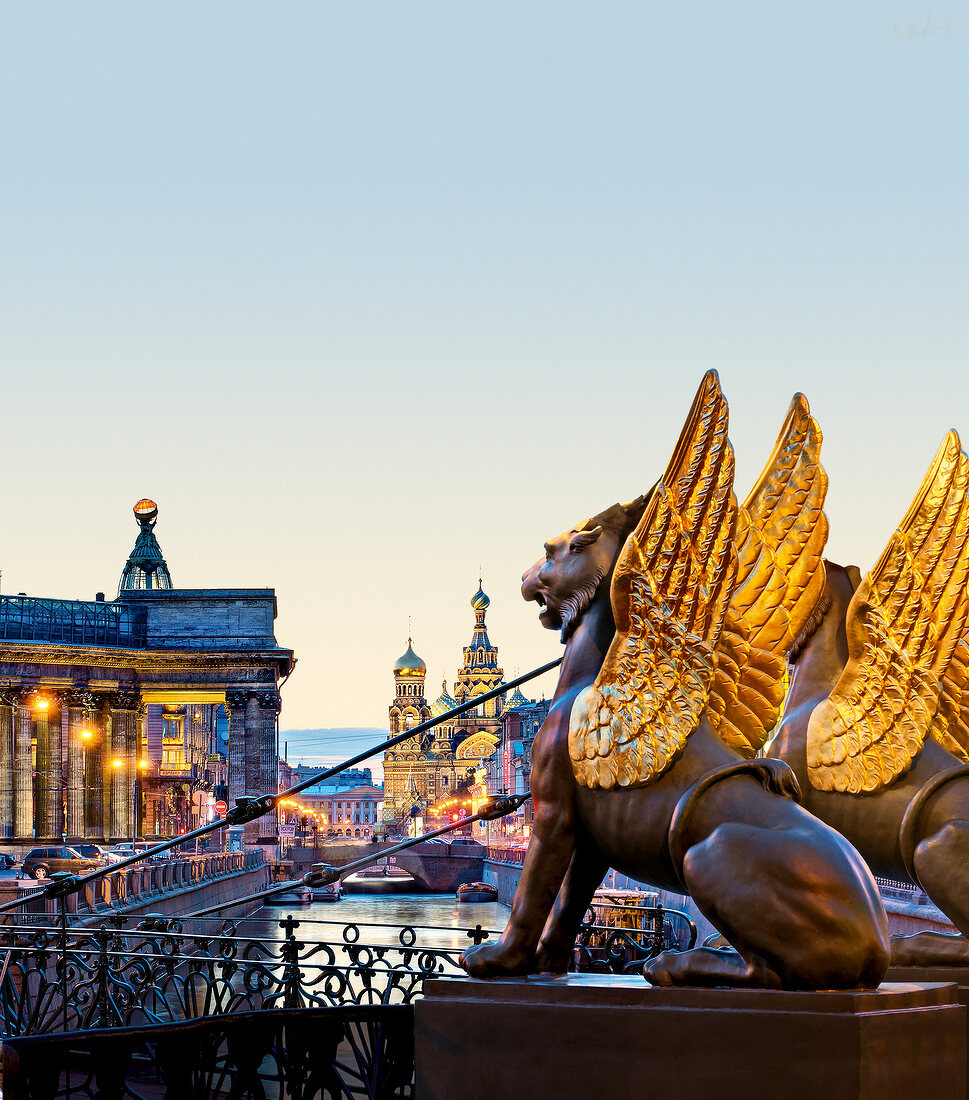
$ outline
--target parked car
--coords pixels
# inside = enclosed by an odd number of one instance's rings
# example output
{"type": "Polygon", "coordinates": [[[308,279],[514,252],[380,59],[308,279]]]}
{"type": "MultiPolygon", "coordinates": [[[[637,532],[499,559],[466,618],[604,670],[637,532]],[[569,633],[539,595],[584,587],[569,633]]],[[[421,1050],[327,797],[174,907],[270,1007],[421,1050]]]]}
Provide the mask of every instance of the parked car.
{"type": "Polygon", "coordinates": [[[108,850],[97,844],[93,843],[81,842],[72,845],[73,849],[80,853],[84,857],[89,858],[98,859],[106,863],[112,863],[117,862],[123,857],[112,850],[108,850]]]}
{"type": "Polygon", "coordinates": [[[51,874],[64,871],[77,874],[81,874],[100,868],[103,864],[102,860],[83,856],[73,848],[64,846],[57,847],[41,847],[30,850],[23,862],[22,873],[40,881],[49,878],[51,874]]]}
{"type": "MultiPolygon", "coordinates": [[[[154,846],[148,842],[138,841],[133,846],[130,842],[116,845],[109,851],[116,856],[116,861],[122,859],[127,858],[134,854],[144,854],[154,846]]],[[[148,857],[152,859],[159,858],[167,858],[164,852],[160,857],[148,857]]]]}

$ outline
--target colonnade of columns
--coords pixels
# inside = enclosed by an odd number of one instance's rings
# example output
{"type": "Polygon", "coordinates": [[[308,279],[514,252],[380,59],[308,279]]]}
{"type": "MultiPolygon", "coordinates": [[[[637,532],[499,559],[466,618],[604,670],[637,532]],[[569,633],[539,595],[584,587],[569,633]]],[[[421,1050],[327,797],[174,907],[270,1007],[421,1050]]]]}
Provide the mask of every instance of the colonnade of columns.
{"type": "Polygon", "coordinates": [[[139,751],[140,701],[136,694],[123,692],[56,691],[33,689],[0,689],[0,838],[34,839],[47,841],[122,838],[134,835],[134,787],[139,751]]]}
{"type": "MultiPolygon", "coordinates": [[[[225,704],[229,720],[229,803],[231,808],[236,798],[246,796],[253,797],[277,792],[277,732],[280,697],[275,689],[254,692],[228,691],[225,697],[225,704]]],[[[246,824],[244,836],[246,843],[274,841],[278,834],[278,826],[275,812],[246,824]]]]}

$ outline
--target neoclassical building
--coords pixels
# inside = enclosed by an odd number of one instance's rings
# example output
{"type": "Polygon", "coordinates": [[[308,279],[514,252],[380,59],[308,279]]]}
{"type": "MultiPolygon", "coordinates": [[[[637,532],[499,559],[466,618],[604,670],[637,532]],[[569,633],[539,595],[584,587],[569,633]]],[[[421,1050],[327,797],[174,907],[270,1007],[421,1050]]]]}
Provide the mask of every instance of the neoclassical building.
{"type": "MultiPolygon", "coordinates": [[[[501,695],[384,752],[384,823],[399,826],[415,809],[422,814],[428,806],[445,799],[455,787],[466,780],[475,767],[494,753],[501,732],[502,700],[501,695]]],[[[395,697],[389,708],[389,737],[395,736],[502,684],[504,671],[498,666],[498,651],[488,638],[485,619],[490,600],[480,586],[470,601],[476,618],[470,643],[463,649],[463,662],[454,681],[453,694],[448,692],[446,679],[436,700],[428,705],[425,693],[426,664],[414,651],[410,637],[407,649],[394,665],[395,697]]]]}
{"type": "MultiPolygon", "coordinates": [[[[226,782],[228,798],[277,792],[278,685],[293,669],[293,652],[278,645],[274,636],[275,596],[272,589],[176,589],[154,533],[157,507],[147,498],[133,507],[140,535],[125,565],[116,600],[73,601],[0,595],[0,840],[15,848],[41,841],[130,839],[134,833],[177,835],[205,819],[204,806],[212,789],[226,782]]],[[[277,828],[271,815],[245,827],[250,843],[276,844],[277,828]]]]}

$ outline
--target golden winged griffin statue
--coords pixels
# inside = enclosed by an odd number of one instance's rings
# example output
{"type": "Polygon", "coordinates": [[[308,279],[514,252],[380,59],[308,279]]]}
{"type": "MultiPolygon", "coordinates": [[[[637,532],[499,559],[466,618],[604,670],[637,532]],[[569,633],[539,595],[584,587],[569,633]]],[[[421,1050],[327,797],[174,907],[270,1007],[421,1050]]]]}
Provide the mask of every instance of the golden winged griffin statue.
{"type": "Polygon", "coordinates": [[[736,501],[727,405],[714,371],[704,377],[665,473],[646,495],[573,526],[545,543],[545,555],[523,574],[522,596],[539,604],[541,624],[560,631],[566,649],[550,711],[532,746],[533,830],[508,926],[498,942],[467,949],[462,960],[469,974],[484,977],[567,971],[576,934],[595,890],[609,867],[664,888],[687,893],[732,947],[663,953],[643,972],[653,984],[725,984],[807,989],[876,987],[887,969],[892,945],[898,961],[969,958],[965,938],[936,936],[889,945],[888,922],[871,872],[919,882],[964,934],[969,934],[969,885],[963,872],[969,857],[969,601],[969,463],[954,432],[948,435],[901,526],[868,576],[824,562],[826,474],[820,462],[821,434],[803,395],[796,396],[765,469],[742,506],[736,501]]]}

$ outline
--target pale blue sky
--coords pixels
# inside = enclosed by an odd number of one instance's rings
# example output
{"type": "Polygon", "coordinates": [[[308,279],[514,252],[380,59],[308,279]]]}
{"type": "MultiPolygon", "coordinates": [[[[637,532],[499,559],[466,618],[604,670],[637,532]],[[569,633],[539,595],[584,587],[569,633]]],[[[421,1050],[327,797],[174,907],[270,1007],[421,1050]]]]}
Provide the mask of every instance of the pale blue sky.
{"type": "Polygon", "coordinates": [[[279,600],[278,639],[301,659],[284,693],[283,727],[382,726],[410,614],[433,698],[470,635],[479,564],[492,602],[488,623],[508,674],[555,656],[559,647],[518,596],[518,578],[551,533],[652,483],[664,464],[703,370],[717,366],[730,404],[741,497],[765,459],[794,390],[806,391],[825,432],[833,558],[871,565],[898,520],[946,428],[969,430],[969,110],[969,0],[882,0],[878,3],[211,4],[0,5],[0,353],[3,365],[3,591],[82,598],[113,591],[136,533],[130,506],[144,494],[160,503],[158,535],[179,586],[275,586],[279,600]]]}

